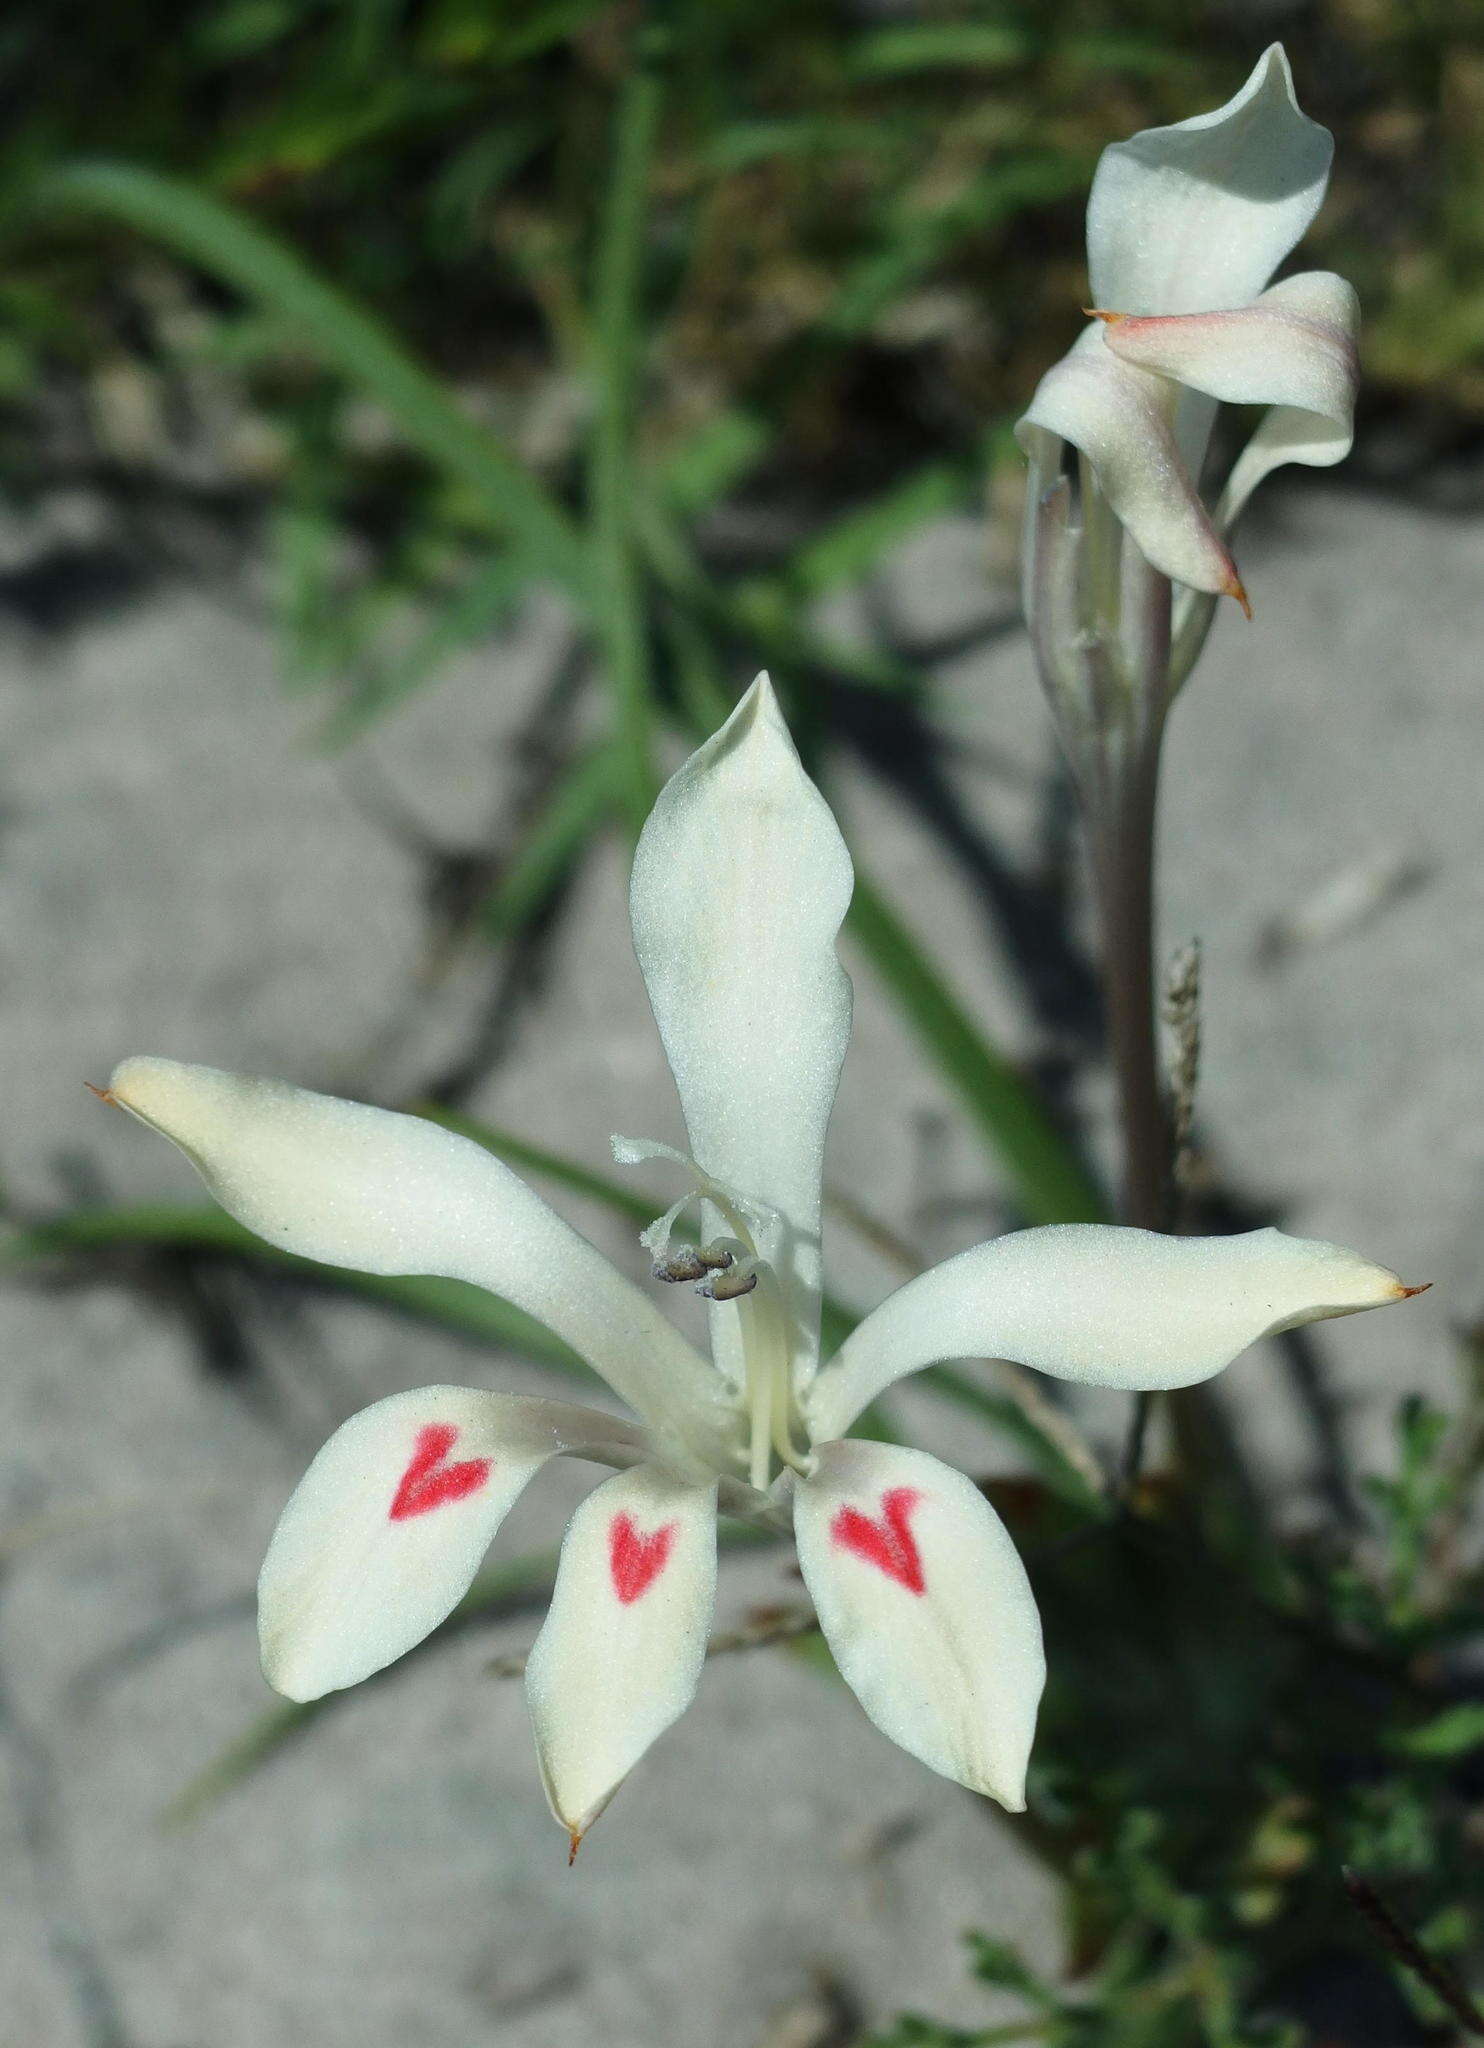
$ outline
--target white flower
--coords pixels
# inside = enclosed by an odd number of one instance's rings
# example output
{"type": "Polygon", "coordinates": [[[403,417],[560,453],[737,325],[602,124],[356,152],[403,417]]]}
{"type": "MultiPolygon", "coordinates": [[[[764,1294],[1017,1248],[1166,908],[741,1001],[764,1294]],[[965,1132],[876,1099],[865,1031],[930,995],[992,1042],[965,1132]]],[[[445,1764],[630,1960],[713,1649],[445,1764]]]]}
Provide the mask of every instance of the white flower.
{"type": "MultiPolygon", "coordinates": [[[[1044,378],[1016,431],[1031,464],[1031,520],[1057,486],[1066,442],[1090,462],[1094,485],[1151,566],[1192,593],[1228,594],[1248,603],[1225,539],[1254,488],[1271,469],[1290,461],[1323,467],[1340,461],[1350,448],[1357,378],[1355,294],[1345,281],[1329,273],[1304,273],[1270,286],[1267,282],[1310,225],[1324,197],[1333,150],[1330,133],[1299,112],[1284,50],[1269,47],[1243,88],[1223,107],[1172,126],[1146,130],[1103,151],[1088,207],[1088,256],[1094,323],[1044,378]],[[1233,468],[1214,510],[1208,513],[1199,491],[1218,401],[1270,408],[1233,468]]],[[[1059,572],[1032,548],[1026,609],[1049,602],[1045,581],[1059,572]]],[[[1210,614],[1187,594],[1176,608],[1176,644],[1188,619],[1210,614]]]]}
{"type": "Polygon", "coordinates": [[[658,1289],[623,1276],[488,1151],[429,1122],[256,1079],[150,1058],[126,1059],[111,1078],[111,1097],[184,1149],[226,1210],[272,1243],[310,1258],[380,1274],[437,1274],[485,1285],[541,1320],[583,1356],[635,1412],[636,1421],[557,1402],[438,1385],[397,1395],[354,1415],[321,1450],[282,1516],[260,1576],[260,1643],[269,1682],[298,1701],[355,1683],[411,1649],[454,1608],[509,1507],[545,1461],[563,1452],[618,1468],[575,1513],[526,1683],[549,1803],[575,1844],[647,1749],[694,1695],[715,1597],[717,1511],[794,1527],[802,1570],[837,1665],[878,1727],[934,1769],[1018,1810],[1044,1672],[1038,1617],[1024,1571],[997,1515],[970,1480],[926,1454],[845,1435],[866,1405],[902,1376],[943,1358],[1006,1355],[1073,1381],[1134,1389],[1179,1387],[1209,1377],[1265,1332],[1402,1298],[1396,1277],[1344,1250],[1267,1231],[1184,1241],[1092,1225],[1029,1229],[965,1251],[890,1296],[818,1367],[822,1154],[850,1022],[851,992],[834,947],[853,884],[849,857],[828,807],[802,770],[765,676],[723,727],[668,783],[642,833],[631,882],[634,941],[685,1113],[690,1151],[617,1139],[620,1159],[661,1158],[681,1167],[681,1199],[644,1235],[659,1279],[697,1279],[709,1296],[714,1359],[707,1362],[658,1310],[658,1289]],[[671,1228],[687,1204],[701,1209],[701,1249],[671,1250],[671,1228]]]}

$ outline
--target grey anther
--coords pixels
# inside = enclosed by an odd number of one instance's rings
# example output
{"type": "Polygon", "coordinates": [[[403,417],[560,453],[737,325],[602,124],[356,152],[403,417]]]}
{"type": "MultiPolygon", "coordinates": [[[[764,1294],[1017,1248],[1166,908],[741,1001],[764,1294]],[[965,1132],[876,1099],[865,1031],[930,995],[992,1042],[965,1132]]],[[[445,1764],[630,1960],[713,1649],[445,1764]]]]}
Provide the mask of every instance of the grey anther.
{"type": "Polygon", "coordinates": [[[743,1266],[717,1272],[697,1287],[697,1293],[714,1301],[727,1301],[736,1299],[754,1290],[759,1282],[756,1268],[743,1266]]]}
{"type": "Polygon", "coordinates": [[[652,1276],[658,1281],[669,1283],[691,1282],[703,1280],[711,1268],[694,1246],[684,1246],[675,1252],[664,1257],[655,1259],[652,1265],[652,1276]]]}

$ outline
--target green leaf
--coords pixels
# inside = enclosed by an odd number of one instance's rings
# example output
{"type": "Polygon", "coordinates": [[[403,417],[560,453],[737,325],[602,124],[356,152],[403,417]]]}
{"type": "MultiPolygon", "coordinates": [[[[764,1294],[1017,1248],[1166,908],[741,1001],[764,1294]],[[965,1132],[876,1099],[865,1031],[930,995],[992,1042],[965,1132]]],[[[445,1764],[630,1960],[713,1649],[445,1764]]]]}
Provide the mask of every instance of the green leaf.
{"type": "Polygon", "coordinates": [[[408,440],[436,465],[465,479],[476,489],[497,525],[520,551],[529,572],[552,581],[585,605],[590,595],[590,566],[585,545],[566,513],[531,473],[502,447],[488,429],[469,418],[434,375],[417,362],[387,327],[311,268],[291,247],[237,209],[179,180],[127,163],[81,160],[45,172],[25,193],[26,204],[39,211],[102,214],[153,237],[288,320],[314,354],[375,396],[398,423],[408,440]]]}
{"type": "Polygon", "coordinates": [[[1412,1729],[1395,1734],[1391,1740],[1391,1748],[1411,1757],[1444,1760],[1460,1758],[1484,1747],[1484,1701],[1465,1701],[1452,1706],[1434,1718],[1412,1729]]]}
{"type": "Polygon", "coordinates": [[[1012,1440],[1052,1490],[1081,1512],[1107,1518],[1111,1507],[1102,1486],[1077,1464],[1047,1430],[1010,1395],[977,1381],[969,1371],[944,1364],[926,1369],[919,1376],[919,1383],[927,1390],[972,1413],[1012,1440]]]}
{"type": "Polygon", "coordinates": [[[1007,1172],[1020,1208],[1032,1222],[1043,1223],[1105,1220],[1105,1205],[1069,1143],[1057,1131],[1031,1084],[988,1043],[939,969],[857,863],[855,891],[846,926],[942,1075],[969,1112],[994,1157],[1007,1172]]]}
{"type": "Polygon", "coordinates": [[[668,451],[658,467],[658,479],[664,495],[680,516],[694,518],[725,497],[758,462],[771,444],[774,436],[766,421],[753,411],[731,406],[718,413],[668,451]]]}
{"type": "Polygon", "coordinates": [[[134,1207],[81,1209],[22,1231],[5,1240],[4,1261],[22,1264],[51,1255],[149,1247],[216,1253],[237,1258],[251,1264],[292,1273],[314,1284],[382,1303],[397,1311],[484,1343],[516,1351],[539,1363],[587,1378],[591,1370],[569,1347],[537,1321],[498,1296],[470,1283],[433,1277],[367,1275],[297,1257],[260,1240],[219,1209],[181,1204],[157,1204],[134,1207]]]}
{"type": "Polygon", "coordinates": [[[928,520],[964,504],[971,470],[965,463],[925,464],[879,497],[839,519],[798,550],[788,567],[788,578],[805,602],[842,585],[857,581],[870,572],[887,549],[928,520]]]}
{"type": "Polygon", "coordinates": [[[549,902],[599,828],[619,810],[623,765],[611,746],[578,759],[560,778],[478,910],[478,923],[488,938],[499,941],[523,929],[549,902]]]}
{"type": "Polygon", "coordinates": [[[1001,69],[1022,62],[1035,53],[1035,40],[1027,31],[1007,24],[932,22],[879,29],[859,37],[849,52],[849,70],[859,77],[882,78],[941,68],[1001,69]]]}

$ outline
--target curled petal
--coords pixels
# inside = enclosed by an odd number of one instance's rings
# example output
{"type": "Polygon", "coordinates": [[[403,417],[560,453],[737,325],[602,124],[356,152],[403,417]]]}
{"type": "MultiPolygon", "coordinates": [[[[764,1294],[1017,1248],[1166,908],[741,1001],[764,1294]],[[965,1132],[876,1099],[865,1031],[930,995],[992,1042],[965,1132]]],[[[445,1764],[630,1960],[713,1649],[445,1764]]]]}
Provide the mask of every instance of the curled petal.
{"type": "Polygon", "coordinates": [[[1024,1569],[1003,1523],[964,1475],[919,1451],[858,1440],[821,1444],[815,1473],[796,1487],[795,1522],[800,1565],[836,1664],[877,1728],[931,1768],[1017,1811],[1023,1810],[1025,1774],[1045,1672],[1038,1613],[1024,1569]]]}
{"type": "Polygon", "coordinates": [[[1148,561],[1165,575],[1195,588],[1245,600],[1235,566],[1199,497],[1181,454],[1175,430],[1175,393],[1167,380],[1121,361],[1105,343],[1102,326],[1087,330],[1073,349],[1044,376],[1016,433],[1028,453],[1043,446],[1036,429],[1076,445],[1092,464],[1105,497],[1148,561]]]}
{"type": "Polygon", "coordinates": [[[1122,1226],[1056,1225],[1020,1231],[966,1250],[905,1285],[862,1321],[814,1383],[806,1407],[816,1436],[840,1435],[869,1402],[899,1378],[936,1361],[985,1356],[1008,1358],[1072,1382],[1134,1390],[1170,1389],[1209,1379],[1257,1339],[1297,1325],[1399,1301],[1412,1292],[1395,1275],[1343,1248],[1266,1229],[1223,1237],[1176,1238],[1122,1226]]]}
{"type": "Polygon", "coordinates": [[[717,1376],[650,1300],[492,1154],[470,1140],[426,1121],[262,1079],[154,1058],[132,1058],[115,1069],[109,1092],[115,1101],[181,1147],[226,1211],[267,1241],[307,1259],[378,1274],[426,1274],[471,1281],[509,1299],[562,1337],[623,1397],[667,1436],[677,1430],[699,1446],[727,1423],[717,1376]]]}
{"type": "Polygon", "coordinates": [[[1177,124],[1145,130],[1104,150],[1094,178],[1088,209],[1089,268],[1094,304],[1138,314],[1176,314],[1242,306],[1254,298],[1305,232],[1323,200],[1333,153],[1331,134],[1299,111],[1287,60],[1280,44],[1267,49],[1242,89],[1222,107],[1177,124]]]}
{"type": "Polygon", "coordinates": [[[436,1385],[392,1396],[354,1415],[325,1443],[287,1505],[269,1547],[259,1580],[259,1634],[264,1673],[277,1691],[301,1702],[356,1683],[406,1654],[449,1614],[467,1589],[495,1532],[528,1481],[548,1459],[563,1452],[624,1464],[647,1454],[644,1434],[615,1416],[570,1404],[436,1385]]]}
{"type": "Polygon", "coordinates": [[[715,1487],[685,1486],[652,1465],[623,1472],[597,1488],[577,1510],[565,1536],[551,1608],[527,1662],[526,1685],[544,1786],[553,1813],[577,1845],[634,1765],[691,1702],[703,1667],[716,1583],[715,1487]]]}
{"type": "Polygon", "coordinates": [[[1105,345],[1124,361],[1160,373],[1227,403],[1284,405],[1304,411],[1348,430],[1358,382],[1356,343],[1359,304],[1348,282],[1331,273],[1314,272],[1282,280],[1248,306],[1226,311],[1149,318],[1102,311],[1105,345]]]}
{"type": "Polygon", "coordinates": [[[828,805],[803,771],[766,676],[760,676],[721,729],[666,784],[640,838],[632,874],[631,909],[636,951],[681,1099],[693,1155],[705,1172],[775,1212],[756,1233],[758,1253],[778,1270],[790,1316],[800,1378],[812,1371],[818,1341],[819,1247],[823,1146],[849,1030],[852,993],[834,946],[854,882],[849,858],[828,805]]]}

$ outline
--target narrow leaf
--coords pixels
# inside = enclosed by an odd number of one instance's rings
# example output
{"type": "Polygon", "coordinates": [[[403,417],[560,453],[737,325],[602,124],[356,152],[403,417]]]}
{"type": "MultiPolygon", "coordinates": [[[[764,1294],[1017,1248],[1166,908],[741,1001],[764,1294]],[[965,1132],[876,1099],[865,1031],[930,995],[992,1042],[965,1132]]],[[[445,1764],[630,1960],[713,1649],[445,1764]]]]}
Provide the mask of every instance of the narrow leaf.
{"type": "Polygon", "coordinates": [[[846,926],[942,1075],[966,1107],[996,1159],[1008,1173],[1019,1205],[1032,1223],[1104,1220],[1104,1204],[1071,1147],[1056,1129],[1034,1089],[983,1037],[955,992],[905,924],[856,863],[856,890],[846,926]]]}

